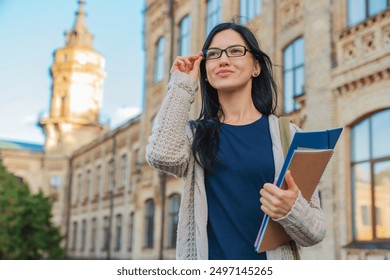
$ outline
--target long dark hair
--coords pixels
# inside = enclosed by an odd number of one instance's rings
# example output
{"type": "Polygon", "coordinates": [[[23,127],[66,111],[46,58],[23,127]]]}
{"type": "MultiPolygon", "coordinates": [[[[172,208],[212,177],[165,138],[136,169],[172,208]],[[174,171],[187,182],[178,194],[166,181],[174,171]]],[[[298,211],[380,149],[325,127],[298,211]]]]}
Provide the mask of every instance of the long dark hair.
{"type": "MultiPolygon", "coordinates": [[[[198,119],[190,122],[191,127],[194,132],[194,137],[192,147],[196,160],[206,171],[213,172],[212,163],[217,162],[216,154],[219,146],[219,129],[221,124],[220,119],[223,113],[218,97],[217,90],[210,85],[206,78],[207,76],[205,65],[206,61],[202,60],[200,66],[200,83],[202,102],[202,108],[198,119]]],[[[252,79],[252,100],[257,110],[262,114],[267,116],[271,114],[276,110],[277,102],[277,89],[273,74],[271,59],[261,50],[258,42],[254,34],[246,27],[234,22],[228,22],[219,24],[213,28],[207,37],[201,51],[208,49],[214,36],[218,33],[227,29],[231,29],[239,33],[245,41],[254,57],[259,62],[261,69],[260,75],[252,79]]]]}

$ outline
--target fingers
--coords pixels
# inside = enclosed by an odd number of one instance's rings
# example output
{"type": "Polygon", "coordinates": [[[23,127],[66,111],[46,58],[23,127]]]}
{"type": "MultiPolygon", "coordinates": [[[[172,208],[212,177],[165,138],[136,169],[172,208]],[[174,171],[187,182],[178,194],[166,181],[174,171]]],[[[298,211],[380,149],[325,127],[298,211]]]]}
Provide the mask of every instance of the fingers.
{"type": "Polygon", "coordinates": [[[288,188],[289,189],[294,190],[298,190],[298,187],[295,182],[291,174],[291,172],[289,169],[286,174],[285,178],[288,188]]]}
{"type": "Polygon", "coordinates": [[[277,219],[283,217],[289,213],[297,198],[299,190],[292,177],[289,170],[286,175],[286,180],[288,185],[288,189],[284,190],[279,188],[274,184],[266,183],[260,191],[261,198],[260,199],[261,206],[261,210],[272,218],[277,219]]]}
{"type": "Polygon", "coordinates": [[[171,69],[171,73],[177,71],[178,71],[189,74],[195,78],[196,79],[197,79],[200,66],[200,63],[203,58],[201,54],[201,52],[197,53],[199,54],[194,54],[187,56],[180,56],[176,57],[171,69]]]}

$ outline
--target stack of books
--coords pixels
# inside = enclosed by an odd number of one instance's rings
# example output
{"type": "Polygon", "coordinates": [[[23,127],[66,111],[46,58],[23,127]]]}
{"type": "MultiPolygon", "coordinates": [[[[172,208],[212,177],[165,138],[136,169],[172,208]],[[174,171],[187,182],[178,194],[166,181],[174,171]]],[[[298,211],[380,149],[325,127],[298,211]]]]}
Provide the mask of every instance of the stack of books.
{"type": "MultiPolygon", "coordinates": [[[[288,189],[285,180],[286,171],[290,170],[296,184],[299,188],[304,198],[308,201],[310,200],[334,151],[335,146],[342,131],[342,127],[330,130],[307,132],[296,132],[292,140],[279,176],[275,185],[283,189],[288,189]]],[[[254,246],[258,253],[274,249],[283,244],[291,239],[280,224],[272,220],[268,215],[264,215],[254,246]]]]}

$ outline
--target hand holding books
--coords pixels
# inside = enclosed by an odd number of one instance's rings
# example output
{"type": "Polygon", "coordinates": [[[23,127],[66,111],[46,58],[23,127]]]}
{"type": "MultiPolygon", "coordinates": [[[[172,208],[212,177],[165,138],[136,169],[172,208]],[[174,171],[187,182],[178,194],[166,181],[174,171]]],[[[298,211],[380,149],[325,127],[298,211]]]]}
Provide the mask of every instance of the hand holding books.
{"type": "MultiPolygon", "coordinates": [[[[342,131],[342,127],[329,130],[309,132],[296,132],[292,140],[286,156],[285,161],[275,184],[278,187],[282,189],[289,189],[294,190],[296,186],[308,202],[310,200],[331,157],[336,144],[342,131]],[[293,180],[296,184],[287,185],[286,180],[291,183],[289,176],[285,177],[289,169],[293,176],[293,180]]],[[[274,219],[286,216],[286,209],[283,208],[290,203],[283,203],[279,198],[278,202],[274,197],[272,205],[268,196],[265,200],[265,210],[268,211],[272,209],[272,211],[267,213],[263,210],[265,214],[254,245],[257,252],[262,252],[276,248],[291,239],[280,224],[270,219],[270,214],[274,219]],[[275,210],[283,205],[281,210],[275,210]]],[[[280,192],[276,193],[272,184],[267,187],[266,194],[270,189],[276,195],[287,194],[280,192]]],[[[288,205],[287,209],[292,209],[288,205]]],[[[285,201],[289,200],[284,198],[285,201]]]]}
{"type": "Polygon", "coordinates": [[[299,193],[299,189],[294,180],[292,176],[290,171],[287,171],[286,176],[287,188],[286,190],[278,188],[275,184],[266,183],[260,191],[261,199],[260,197],[261,207],[262,211],[267,215],[274,219],[277,219],[286,216],[291,209],[299,193]]]}

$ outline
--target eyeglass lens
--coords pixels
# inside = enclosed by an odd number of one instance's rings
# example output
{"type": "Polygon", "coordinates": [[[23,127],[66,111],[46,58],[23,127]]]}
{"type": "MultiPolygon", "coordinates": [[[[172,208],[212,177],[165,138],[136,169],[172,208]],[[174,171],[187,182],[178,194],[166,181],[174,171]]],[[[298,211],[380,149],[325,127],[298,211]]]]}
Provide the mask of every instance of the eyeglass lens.
{"type": "Polygon", "coordinates": [[[205,59],[216,59],[221,57],[223,52],[225,52],[228,57],[237,57],[244,56],[246,52],[246,48],[243,46],[231,46],[225,49],[212,48],[205,51],[205,59]]]}

